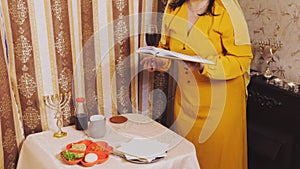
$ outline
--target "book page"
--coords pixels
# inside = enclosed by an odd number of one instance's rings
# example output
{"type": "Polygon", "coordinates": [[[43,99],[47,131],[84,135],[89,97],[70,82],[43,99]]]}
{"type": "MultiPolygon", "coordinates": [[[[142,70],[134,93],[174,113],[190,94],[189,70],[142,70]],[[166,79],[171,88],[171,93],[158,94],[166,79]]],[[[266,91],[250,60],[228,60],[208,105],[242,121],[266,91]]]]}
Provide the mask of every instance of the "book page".
{"type": "Polygon", "coordinates": [[[158,57],[171,59],[187,61],[193,62],[197,62],[207,64],[213,64],[215,63],[209,60],[204,59],[198,56],[191,56],[184,54],[172,51],[166,50],[164,49],[151,46],[144,46],[146,47],[142,47],[137,50],[137,53],[146,54],[158,57]]]}

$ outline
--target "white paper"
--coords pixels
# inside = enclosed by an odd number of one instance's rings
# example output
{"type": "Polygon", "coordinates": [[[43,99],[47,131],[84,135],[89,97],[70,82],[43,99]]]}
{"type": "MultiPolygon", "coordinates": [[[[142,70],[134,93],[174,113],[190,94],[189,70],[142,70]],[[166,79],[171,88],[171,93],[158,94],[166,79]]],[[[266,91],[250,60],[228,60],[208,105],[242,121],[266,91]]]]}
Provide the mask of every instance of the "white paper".
{"type": "Polygon", "coordinates": [[[144,46],[146,47],[142,47],[137,50],[137,53],[143,54],[150,55],[157,57],[159,57],[171,59],[180,60],[194,62],[202,63],[207,64],[213,64],[215,63],[209,60],[205,59],[204,59],[199,56],[191,56],[184,54],[159,48],[152,46],[144,46]]]}

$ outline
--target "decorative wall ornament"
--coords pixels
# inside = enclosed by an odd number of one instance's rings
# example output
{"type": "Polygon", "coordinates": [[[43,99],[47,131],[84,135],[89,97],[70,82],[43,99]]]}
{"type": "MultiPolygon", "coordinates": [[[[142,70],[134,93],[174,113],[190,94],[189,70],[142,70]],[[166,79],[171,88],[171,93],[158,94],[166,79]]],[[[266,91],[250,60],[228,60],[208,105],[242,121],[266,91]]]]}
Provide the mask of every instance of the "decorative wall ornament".
{"type": "Polygon", "coordinates": [[[13,130],[10,129],[6,130],[6,131],[3,143],[3,147],[4,151],[9,152],[7,153],[12,153],[15,149],[16,145],[14,141],[15,139],[15,132],[13,130]]]}
{"type": "MultiPolygon", "coordinates": [[[[298,67],[300,60],[300,46],[298,45],[300,37],[300,31],[299,33],[300,25],[300,1],[294,0],[283,1],[277,0],[269,0],[263,1],[255,0],[251,1],[245,0],[240,0],[239,2],[244,12],[248,25],[251,39],[253,43],[253,50],[258,51],[258,45],[254,42],[265,41],[269,41],[270,45],[275,44],[281,43],[281,48],[274,55],[276,59],[276,63],[272,63],[270,68],[274,73],[274,75],[285,79],[289,81],[300,82],[298,71],[298,67]],[[277,71],[282,69],[285,71],[277,71]]],[[[260,52],[254,52],[255,56],[252,63],[251,68],[258,71],[263,72],[266,68],[266,63],[261,56],[260,52]]],[[[268,57],[269,53],[263,53],[263,57],[268,57]]]]}
{"type": "Polygon", "coordinates": [[[127,70],[129,69],[128,66],[130,64],[129,60],[130,61],[129,59],[125,59],[123,60],[118,62],[118,64],[116,66],[116,70],[117,74],[121,77],[120,81],[121,79],[122,84],[126,84],[128,80],[128,79],[130,76],[130,72],[127,70]]]}
{"type": "Polygon", "coordinates": [[[29,69],[30,68],[25,65],[23,65],[22,70],[23,72],[27,72],[29,69]]]}
{"type": "Polygon", "coordinates": [[[24,64],[27,63],[30,58],[31,56],[32,58],[32,46],[30,42],[24,35],[20,35],[16,42],[16,44],[15,49],[17,58],[24,64]]]}
{"type": "Polygon", "coordinates": [[[21,94],[28,99],[32,97],[32,96],[36,91],[37,85],[35,79],[28,73],[24,73],[18,80],[19,84],[18,82],[18,87],[20,91],[21,94]]]}
{"type": "Polygon", "coordinates": [[[9,10],[10,14],[12,17],[13,21],[19,25],[22,25],[26,19],[27,17],[27,12],[28,10],[26,5],[24,1],[22,0],[12,0],[10,4],[11,8],[9,10]]]}
{"type": "Polygon", "coordinates": [[[66,106],[62,108],[63,120],[64,121],[66,122],[64,123],[71,124],[72,124],[70,120],[72,116],[72,113],[70,113],[74,110],[72,109],[70,104],[67,104],[66,106]]]}
{"type": "Polygon", "coordinates": [[[25,111],[23,113],[23,117],[22,117],[24,122],[32,131],[34,134],[34,129],[39,125],[41,118],[38,111],[35,108],[31,107],[27,107],[25,111]]]}
{"type": "Polygon", "coordinates": [[[283,34],[283,35],[287,35],[285,34],[290,32],[288,31],[293,31],[291,32],[298,31],[300,28],[300,19],[299,14],[300,16],[299,8],[300,10],[300,4],[292,3],[287,3],[289,10],[285,11],[283,10],[282,9],[281,14],[285,19],[286,17],[288,21],[287,25],[285,25],[283,29],[286,30],[283,34]]]}
{"type": "Polygon", "coordinates": [[[61,1],[62,0],[56,0],[53,2],[52,9],[52,10],[54,14],[59,21],[62,21],[63,17],[62,14],[63,16],[62,11],[62,5],[63,5],[61,1]]]}
{"type": "MultiPolygon", "coordinates": [[[[121,86],[119,92],[118,90],[117,98],[120,104],[125,107],[129,104],[128,103],[129,99],[128,101],[129,95],[128,88],[125,87],[127,86],[121,86]]],[[[126,110],[125,111],[124,113],[128,111],[126,108],[122,111],[126,110]]]]}
{"type": "MultiPolygon", "coordinates": [[[[122,61],[123,62],[119,62],[116,66],[116,73],[118,78],[116,78],[117,83],[119,83],[119,85],[117,89],[117,95],[116,95],[118,103],[120,106],[117,108],[123,113],[128,113],[131,109],[128,108],[131,106],[131,103],[129,99],[128,99],[130,95],[129,81],[130,79],[129,69],[127,65],[128,65],[128,62],[122,61]]],[[[124,60],[128,60],[130,59],[126,59],[124,60]]]]}
{"type": "Polygon", "coordinates": [[[117,8],[119,12],[123,12],[122,11],[127,5],[127,1],[123,0],[114,0],[114,5],[116,8],[116,10],[117,8]]]}
{"type": "Polygon", "coordinates": [[[66,56],[65,55],[65,51],[66,49],[65,44],[66,42],[64,38],[64,32],[62,31],[60,31],[57,36],[56,39],[55,46],[59,55],[62,57],[66,56]]]}
{"type": "Polygon", "coordinates": [[[25,33],[25,29],[24,31],[23,27],[19,27],[19,31],[18,29],[19,34],[23,35],[25,33]]]}
{"type": "Polygon", "coordinates": [[[126,40],[129,36],[128,25],[125,21],[126,20],[120,19],[116,21],[115,29],[114,32],[116,41],[121,45],[123,45],[125,39],[126,40]]]}
{"type": "Polygon", "coordinates": [[[72,79],[69,77],[72,77],[72,71],[70,70],[66,67],[64,67],[59,76],[58,83],[60,84],[60,88],[65,92],[69,91],[70,90],[71,90],[72,83],[72,79]]]}

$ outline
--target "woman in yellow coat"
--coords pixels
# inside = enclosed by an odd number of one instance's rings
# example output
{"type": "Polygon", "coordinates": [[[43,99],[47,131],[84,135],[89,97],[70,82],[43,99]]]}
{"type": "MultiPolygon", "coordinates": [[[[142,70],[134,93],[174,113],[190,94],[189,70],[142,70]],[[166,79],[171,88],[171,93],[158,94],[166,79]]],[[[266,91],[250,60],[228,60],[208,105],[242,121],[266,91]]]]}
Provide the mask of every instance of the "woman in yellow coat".
{"type": "MultiPolygon", "coordinates": [[[[253,56],[252,54],[249,35],[246,22],[240,7],[236,0],[173,0],[168,3],[165,11],[162,28],[162,35],[159,47],[193,56],[198,56],[213,61],[213,65],[185,62],[179,62],[177,67],[178,77],[174,109],[176,118],[173,126],[175,131],[184,136],[195,145],[198,159],[201,169],[247,169],[247,163],[246,114],[246,102],[247,92],[246,88],[249,81],[249,74],[250,64],[253,56]]],[[[141,64],[150,71],[165,71],[172,65],[170,60],[147,57],[141,60],[141,64]]]]}

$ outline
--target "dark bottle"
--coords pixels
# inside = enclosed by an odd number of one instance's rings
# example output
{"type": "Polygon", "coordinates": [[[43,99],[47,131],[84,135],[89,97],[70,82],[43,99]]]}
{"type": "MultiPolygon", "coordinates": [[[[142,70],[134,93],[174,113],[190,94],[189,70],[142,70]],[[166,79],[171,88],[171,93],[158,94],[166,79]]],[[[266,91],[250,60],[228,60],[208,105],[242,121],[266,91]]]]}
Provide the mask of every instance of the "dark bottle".
{"type": "Polygon", "coordinates": [[[78,130],[87,130],[88,126],[88,114],[85,104],[85,99],[81,97],[80,98],[76,98],[75,116],[75,128],[78,130]]]}

